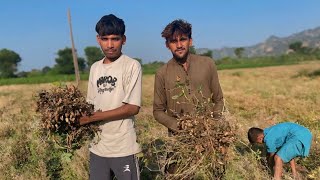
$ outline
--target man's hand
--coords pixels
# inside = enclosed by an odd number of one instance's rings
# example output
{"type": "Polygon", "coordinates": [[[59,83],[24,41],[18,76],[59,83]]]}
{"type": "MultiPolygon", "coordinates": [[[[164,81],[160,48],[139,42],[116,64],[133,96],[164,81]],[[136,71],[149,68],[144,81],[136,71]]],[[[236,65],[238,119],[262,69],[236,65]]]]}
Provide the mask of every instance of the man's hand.
{"type": "Polygon", "coordinates": [[[174,136],[179,134],[180,133],[184,131],[177,129],[169,129],[169,136],[174,136]]]}
{"type": "Polygon", "coordinates": [[[267,159],[268,165],[270,169],[272,174],[274,174],[274,165],[275,161],[274,163],[274,157],[275,153],[268,153],[267,155],[267,159]]]}
{"type": "Polygon", "coordinates": [[[79,124],[82,125],[84,125],[90,123],[90,116],[82,116],[79,120],[79,124]]]}
{"type": "Polygon", "coordinates": [[[217,113],[211,112],[211,114],[210,114],[213,119],[216,120],[225,120],[225,117],[221,112],[217,113]]]}
{"type": "Polygon", "coordinates": [[[296,168],[295,160],[293,158],[290,162],[290,165],[294,179],[298,179],[298,176],[296,168]]]}

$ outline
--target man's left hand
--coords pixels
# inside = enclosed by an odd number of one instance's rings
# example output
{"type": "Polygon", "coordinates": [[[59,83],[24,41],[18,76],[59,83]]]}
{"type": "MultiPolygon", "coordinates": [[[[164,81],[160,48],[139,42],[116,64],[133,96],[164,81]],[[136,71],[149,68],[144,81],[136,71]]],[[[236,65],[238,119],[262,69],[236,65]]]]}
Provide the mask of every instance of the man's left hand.
{"type": "Polygon", "coordinates": [[[90,123],[90,117],[88,116],[82,116],[81,118],[80,116],[79,123],[80,125],[84,125],[90,123]]]}

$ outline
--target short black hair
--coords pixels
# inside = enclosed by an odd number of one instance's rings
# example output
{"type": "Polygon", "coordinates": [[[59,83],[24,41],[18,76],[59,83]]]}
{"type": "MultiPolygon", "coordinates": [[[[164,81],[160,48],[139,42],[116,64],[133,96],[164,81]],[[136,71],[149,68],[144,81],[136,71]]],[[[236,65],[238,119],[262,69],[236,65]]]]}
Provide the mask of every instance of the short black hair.
{"type": "Polygon", "coordinates": [[[258,135],[263,133],[263,130],[259,128],[253,127],[249,129],[248,132],[248,139],[251,144],[256,143],[257,141],[257,139],[258,135]]]}
{"type": "Polygon", "coordinates": [[[98,34],[98,35],[102,36],[111,35],[119,35],[123,36],[125,33],[125,25],[123,20],[119,18],[112,14],[110,14],[102,17],[97,23],[95,29],[98,34]]]}

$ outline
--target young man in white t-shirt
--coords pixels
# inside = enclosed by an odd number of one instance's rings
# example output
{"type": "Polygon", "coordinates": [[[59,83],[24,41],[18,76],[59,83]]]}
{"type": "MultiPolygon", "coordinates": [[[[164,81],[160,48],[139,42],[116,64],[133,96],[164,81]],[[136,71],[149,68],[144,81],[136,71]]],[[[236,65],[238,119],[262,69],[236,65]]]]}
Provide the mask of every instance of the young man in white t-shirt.
{"type": "Polygon", "coordinates": [[[91,144],[89,149],[90,151],[90,179],[94,180],[98,180],[102,179],[106,180],[111,178],[110,172],[112,171],[119,180],[134,180],[139,179],[139,170],[135,154],[141,151],[139,145],[136,141],[136,134],[134,126],[134,115],[138,114],[141,104],[141,79],[142,73],[141,66],[139,62],[127,56],[122,54],[122,46],[126,41],[124,21],[111,14],[102,17],[98,22],[96,26],[97,40],[105,56],[102,60],[96,62],[91,66],[88,85],[87,101],[95,106],[95,113],[91,116],[85,116],[79,119],[81,125],[93,122],[99,121],[102,132],[99,136],[99,140],[97,144],[91,144]]]}

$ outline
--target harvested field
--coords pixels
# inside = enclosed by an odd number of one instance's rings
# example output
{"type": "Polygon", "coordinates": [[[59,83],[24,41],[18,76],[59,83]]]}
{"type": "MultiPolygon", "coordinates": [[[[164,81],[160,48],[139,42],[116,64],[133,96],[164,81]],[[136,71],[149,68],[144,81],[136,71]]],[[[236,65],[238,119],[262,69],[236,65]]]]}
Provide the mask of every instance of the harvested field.
{"type": "MultiPolygon", "coordinates": [[[[261,157],[256,153],[251,152],[248,148],[248,141],[245,136],[249,127],[256,126],[264,128],[279,122],[288,121],[297,122],[311,129],[314,137],[310,157],[298,160],[300,174],[303,179],[320,179],[320,105],[320,77],[307,75],[320,68],[320,62],[315,61],[306,64],[261,68],[224,70],[218,71],[225,98],[228,112],[233,118],[232,124],[236,124],[237,141],[230,148],[228,154],[230,155],[225,174],[225,179],[271,179],[267,171],[261,163],[261,157]]],[[[0,179],[88,179],[88,152],[87,145],[77,150],[71,159],[60,153],[53,144],[47,143],[39,133],[41,119],[36,112],[36,94],[43,89],[50,89],[54,84],[40,84],[38,85],[20,85],[0,86],[0,179]]],[[[164,179],[161,169],[161,154],[156,152],[164,142],[167,136],[167,130],[153,119],[152,112],[152,104],[154,75],[145,75],[143,79],[143,105],[136,119],[138,138],[145,153],[151,153],[153,158],[141,157],[142,179],[164,179]]],[[[83,81],[79,87],[84,94],[86,90],[86,81],[83,81]]],[[[285,179],[291,179],[290,173],[285,172],[285,179]]]]}

